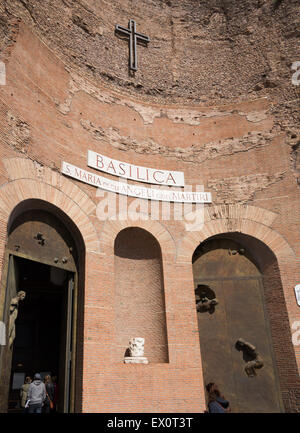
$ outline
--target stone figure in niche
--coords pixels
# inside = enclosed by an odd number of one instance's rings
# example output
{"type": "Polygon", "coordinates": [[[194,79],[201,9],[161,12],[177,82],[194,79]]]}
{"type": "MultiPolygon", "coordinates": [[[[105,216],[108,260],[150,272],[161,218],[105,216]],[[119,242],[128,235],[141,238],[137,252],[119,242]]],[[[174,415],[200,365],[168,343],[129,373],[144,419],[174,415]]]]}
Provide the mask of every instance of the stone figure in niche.
{"type": "Polygon", "coordinates": [[[196,308],[198,312],[209,312],[211,315],[215,310],[215,306],[219,303],[217,297],[216,299],[215,293],[208,287],[210,286],[202,285],[198,285],[195,291],[196,301],[196,308]]]}
{"type": "Polygon", "coordinates": [[[256,373],[256,369],[261,369],[264,365],[263,361],[261,357],[257,351],[255,346],[241,338],[239,338],[236,343],[236,347],[238,351],[239,350],[243,352],[243,357],[246,362],[245,368],[244,368],[246,373],[249,377],[253,377],[257,375],[256,373]]]}
{"type": "Polygon", "coordinates": [[[125,354],[124,362],[127,363],[140,363],[147,364],[148,362],[147,358],[145,357],[144,356],[144,345],[145,339],[140,337],[134,337],[129,340],[129,347],[126,351],[125,354]]]}
{"type": "Polygon", "coordinates": [[[144,342],[145,342],[144,338],[140,338],[136,337],[137,338],[131,338],[129,342],[129,348],[130,356],[133,357],[140,356],[144,356],[144,342]]]}
{"type": "Polygon", "coordinates": [[[9,329],[8,333],[9,347],[12,348],[14,340],[15,340],[15,322],[17,318],[18,314],[18,312],[19,302],[24,300],[26,293],[23,291],[19,291],[16,297],[12,298],[10,305],[9,329]]]}

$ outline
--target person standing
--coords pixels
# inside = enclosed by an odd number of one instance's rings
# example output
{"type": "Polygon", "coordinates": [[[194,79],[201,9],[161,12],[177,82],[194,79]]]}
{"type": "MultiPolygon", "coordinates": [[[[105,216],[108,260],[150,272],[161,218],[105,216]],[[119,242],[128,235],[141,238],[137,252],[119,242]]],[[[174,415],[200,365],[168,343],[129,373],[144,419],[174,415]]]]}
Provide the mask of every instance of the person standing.
{"type": "Polygon", "coordinates": [[[50,413],[50,409],[51,411],[53,408],[53,404],[55,389],[51,379],[50,375],[46,375],[44,381],[45,381],[46,397],[45,403],[44,406],[44,413],[50,413]]]}
{"type": "Polygon", "coordinates": [[[46,398],[46,393],[45,386],[41,379],[40,373],[36,373],[34,376],[34,380],[30,385],[28,390],[27,399],[29,402],[29,413],[42,413],[42,409],[44,402],[46,398]]]}
{"type": "Polygon", "coordinates": [[[26,413],[28,412],[28,408],[25,408],[25,404],[26,404],[29,387],[32,381],[31,377],[27,376],[25,379],[25,381],[20,390],[20,404],[22,408],[24,413],[26,413]]]}

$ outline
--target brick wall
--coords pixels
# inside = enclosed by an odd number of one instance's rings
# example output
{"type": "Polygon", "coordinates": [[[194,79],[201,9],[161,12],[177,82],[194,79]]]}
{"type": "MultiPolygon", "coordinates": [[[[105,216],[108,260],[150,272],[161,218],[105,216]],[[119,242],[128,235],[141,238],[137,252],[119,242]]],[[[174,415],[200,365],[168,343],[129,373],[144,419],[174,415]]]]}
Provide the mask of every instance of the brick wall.
{"type": "MultiPolygon", "coordinates": [[[[204,410],[205,404],[200,351],[197,330],[192,269],[192,256],[199,243],[213,235],[237,231],[254,237],[267,245],[276,257],[282,285],[283,299],[287,313],[277,312],[275,299],[270,314],[274,319],[273,336],[274,342],[284,313],[285,335],[291,339],[291,326],[299,317],[299,308],[296,304],[293,288],[299,281],[300,240],[298,227],[300,214],[298,186],[288,140],[279,114],[274,111],[274,95],[266,93],[204,103],[199,102],[192,104],[183,98],[180,102],[156,100],[104,86],[102,81],[93,80],[66,64],[24,23],[18,23],[18,33],[6,56],[7,84],[0,87],[0,261],[2,273],[8,221],[15,207],[21,202],[30,198],[49,202],[60,208],[76,225],[84,241],[86,255],[79,291],[80,312],[79,353],[76,409],[85,412],[196,412],[204,410]],[[96,210],[100,199],[93,187],[60,175],[61,162],[65,160],[85,169],[88,148],[135,165],[183,171],[187,185],[201,185],[212,194],[213,203],[204,208],[204,226],[188,233],[184,221],[133,221],[129,218],[103,221],[98,218],[96,210]],[[151,348],[151,357],[155,362],[143,366],[123,365],[123,349],[126,344],[124,332],[121,340],[117,333],[121,328],[120,317],[124,316],[125,308],[117,314],[122,303],[116,301],[118,280],[123,284],[122,290],[129,290],[121,276],[122,269],[128,270],[126,259],[115,254],[114,243],[119,233],[128,226],[138,227],[150,233],[158,242],[161,252],[160,260],[157,246],[155,257],[145,260],[130,259],[130,267],[145,277],[142,290],[145,295],[152,279],[163,271],[163,277],[156,279],[153,289],[157,290],[160,312],[164,293],[166,324],[160,323],[167,333],[168,359],[151,348]]],[[[297,376],[294,359],[300,367],[299,346],[289,347],[291,369],[283,381],[288,410],[296,410],[298,396],[291,384],[297,376]]],[[[146,313],[153,318],[154,308],[146,313]]],[[[6,283],[2,282],[0,300],[6,283]]],[[[269,280],[273,279],[270,267],[269,280]]]]}
{"type": "Polygon", "coordinates": [[[298,369],[292,342],[288,314],[281,281],[280,273],[275,259],[273,263],[269,263],[264,269],[263,280],[267,309],[269,317],[274,351],[279,377],[281,390],[284,404],[287,412],[294,412],[298,410],[298,404],[300,396],[300,382],[298,369]]]}

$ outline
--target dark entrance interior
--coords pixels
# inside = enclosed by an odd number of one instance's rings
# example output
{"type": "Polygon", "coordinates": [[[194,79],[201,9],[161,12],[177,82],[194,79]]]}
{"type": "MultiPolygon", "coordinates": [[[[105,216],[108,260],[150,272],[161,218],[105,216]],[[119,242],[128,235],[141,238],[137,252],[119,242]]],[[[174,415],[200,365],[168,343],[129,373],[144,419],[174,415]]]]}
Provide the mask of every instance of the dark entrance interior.
{"type": "Polygon", "coordinates": [[[15,323],[16,327],[16,334],[12,354],[12,363],[9,393],[9,405],[8,410],[14,412],[19,411],[19,389],[26,376],[32,376],[37,372],[57,377],[58,388],[59,392],[57,409],[62,412],[64,395],[62,391],[65,374],[65,358],[66,328],[69,280],[73,277],[72,273],[62,269],[19,257],[14,257],[14,265],[16,277],[16,291],[26,291],[26,298],[19,303],[18,316],[15,323]]]}

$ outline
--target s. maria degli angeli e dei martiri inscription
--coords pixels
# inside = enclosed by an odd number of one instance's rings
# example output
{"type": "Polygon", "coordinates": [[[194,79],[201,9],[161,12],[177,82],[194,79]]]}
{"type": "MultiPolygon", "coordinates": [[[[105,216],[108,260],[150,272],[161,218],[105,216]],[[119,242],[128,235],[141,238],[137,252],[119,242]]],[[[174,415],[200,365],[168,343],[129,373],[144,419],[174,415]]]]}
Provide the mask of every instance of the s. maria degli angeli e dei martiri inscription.
{"type": "Polygon", "coordinates": [[[163,170],[133,165],[128,163],[119,161],[89,150],[88,153],[88,160],[87,165],[97,170],[126,179],[124,181],[115,181],[78,167],[70,163],[63,161],[62,163],[61,172],[65,175],[85,183],[102,189],[107,191],[143,199],[173,202],[192,203],[211,203],[211,193],[200,191],[186,191],[171,187],[184,187],[184,172],[163,170]],[[167,189],[159,189],[152,186],[150,188],[126,183],[127,179],[135,181],[157,185],[165,186],[167,189]]]}

